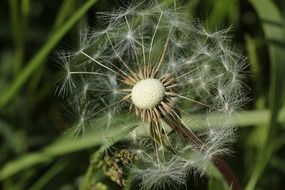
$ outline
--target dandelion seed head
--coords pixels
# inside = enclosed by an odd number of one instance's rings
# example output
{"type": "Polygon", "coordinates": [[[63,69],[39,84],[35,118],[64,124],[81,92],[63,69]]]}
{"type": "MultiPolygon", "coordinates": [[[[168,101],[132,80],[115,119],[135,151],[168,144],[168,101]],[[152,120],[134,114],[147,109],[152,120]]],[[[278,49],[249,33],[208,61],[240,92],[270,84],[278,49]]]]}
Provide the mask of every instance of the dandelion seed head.
{"type": "Polygon", "coordinates": [[[154,0],[152,1],[133,1],[116,10],[96,13],[99,26],[94,29],[88,27],[84,28],[80,36],[80,47],[74,52],[59,54],[64,72],[62,85],[58,90],[60,94],[68,94],[73,104],[77,104],[77,134],[87,129],[87,123],[94,118],[104,117],[105,127],[104,133],[107,137],[108,132],[114,124],[113,120],[121,113],[135,114],[137,119],[147,124],[150,137],[147,142],[140,142],[140,134],[132,133],[133,143],[142,143],[137,152],[143,167],[134,167],[133,170],[142,181],[141,189],[157,189],[165,187],[172,183],[185,184],[185,173],[193,172],[201,174],[205,172],[211,160],[217,155],[222,155],[229,152],[227,145],[231,143],[234,138],[232,121],[231,117],[247,100],[243,82],[247,65],[245,59],[231,44],[231,40],[229,34],[230,28],[219,31],[209,31],[198,22],[190,22],[190,19],[177,8],[170,8],[154,0]],[[214,113],[223,115],[214,123],[221,128],[215,129],[209,119],[208,128],[203,130],[202,134],[196,135],[182,119],[186,116],[192,119],[192,113],[206,115],[214,113]],[[187,131],[192,135],[194,145],[190,146],[181,139],[184,134],[177,136],[172,133],[168,133],[171,129],[179,133],[187,131]]]}

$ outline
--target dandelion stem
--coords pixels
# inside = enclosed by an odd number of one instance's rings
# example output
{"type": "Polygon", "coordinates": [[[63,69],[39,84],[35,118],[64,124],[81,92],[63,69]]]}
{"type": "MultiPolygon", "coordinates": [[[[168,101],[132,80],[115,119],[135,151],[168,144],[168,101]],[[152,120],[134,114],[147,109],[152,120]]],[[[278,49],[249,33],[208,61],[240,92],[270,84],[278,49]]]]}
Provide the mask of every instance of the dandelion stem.
{"type": "MultiPolygon", "coordinates": [[[[202,152],[208,151],[207,150],[207,148],[199,137],[197,136],[189,129],[184,125],[179,116],[174,110],[173,114],[169,114],[168,116],[164,118],[164,121],[174,130],[179,133],[179,135],[191,144],[195,145],[194,147],[198,150],[202,152]]],[[[212,158],[212,162],[221,173],[224,177],[228,184],[231,188],[233,190],[240,190],[240,186],[238,181],[233,172],[226,162],[221,158],[219,156],[215,156],[212,158]]]]}
{"type": "Polygon", "coordinates": [[[212,160],[214,164],[219,170],[222,174],[228,183],[232,190],[240,190],[240,186],[238,181],[235,175],[232,170],[226,162],[221,158],[217,156],[215,156],[212,160]]]}

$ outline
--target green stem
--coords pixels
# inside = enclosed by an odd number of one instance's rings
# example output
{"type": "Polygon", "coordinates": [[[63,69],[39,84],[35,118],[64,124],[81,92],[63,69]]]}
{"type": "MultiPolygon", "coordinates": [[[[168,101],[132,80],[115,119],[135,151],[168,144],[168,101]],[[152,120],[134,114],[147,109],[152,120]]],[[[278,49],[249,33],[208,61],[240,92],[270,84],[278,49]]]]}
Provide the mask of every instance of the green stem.
{"type": "MultiPolygon", "coordinates": [[[[124,138],[138,126],[141,122],[136,122],[128,124],[124,123],[125,124],[118,124],[117,127],[110,132],[104,137],[100,131],[101,130],[90,131],[88,135],[74,140],[72,133],[68,133],[64,135],[58,139],[54,142],[39,151],[25,154],[18,158],[7,163],[0,168],[0,181],[6,179],[11,176],[17,173],[33,166],[51,161],[57,157],[67,154],[84,150],[84,149],[93,148],[98,145],[103,144],[102,148],[108,146],[106,145],[111,145],[116,142],[124,138]],[[105,144],[106,140],[108,140],[109,144],[105,144]]],[[[98,121],[94,121],[94,125],[95,125],[100,129],[102,121],[98,119],[98,121]]]]}
{"type": "MultiPolygon", "coordinates": [[[[236,126],[240,127],[257,126],[268,125],[270,121],[270,117],[271,113],[270,110],[255,110],[253,111],[246,111],[238,112],[232,115],[232,123],[236,126]]],[[[208,123],[211,123],[211,127],[219,127],[220,121],[224,118],[224,114],[211,114],[207,116],[207,120],[205,120],[205,116],[201,115],[197,115],[187,116],[182,114],[182,118],[184,122],[188,126],[192,129],[202,129],[208,126],[208,123]]],[[[285,109],[284,109],[279,112],[278,116],[278,122],[283,123],[285,123],[285,109]]]]}
{"type": "Polygon", "coordinates": [[[78,11],[74,13],[72,17],[53,34],[48,41],[39,51],[29,62],[25,68],[23,70],[16,78],[12,83],[10,86],[0,98],[0,108],[5,106],[16,94],[31,75],[31,74],[35,72],[38,67],[42,64],[44,60],[48,55],[54,48],[62,38],[78,21],[87,11],[89,9],[98,1],[96,0],[88,0],[78,11]]]}
{"type": "Polygon", "coordinates": [[[83,180],[80,186],[80,190],[88,190],[90,186],[92,177],[94,173],[95,169],[95,167],[102,154],[110,145],[108,146],[102,146],[99,150],[92,154],[90,158],[90,162],[86,172],[84,176],[83,180]]]}

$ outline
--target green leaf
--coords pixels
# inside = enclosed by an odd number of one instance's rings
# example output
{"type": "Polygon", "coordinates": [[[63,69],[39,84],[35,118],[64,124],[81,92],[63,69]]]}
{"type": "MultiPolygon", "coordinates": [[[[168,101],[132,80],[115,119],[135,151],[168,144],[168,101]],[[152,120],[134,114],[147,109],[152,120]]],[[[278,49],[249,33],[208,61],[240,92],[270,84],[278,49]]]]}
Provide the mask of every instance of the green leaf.
{"type": "Polygon", "coordinates": [[[209,26],[211,28],[216,29],[217,26],[221,26],[222,23],[226,23],[224,21],[227,19],[229,19],[231,23],[232,23],[236,21],[239,14],[238,12],[239,8],[238,9],[239,4],[237,0],[230,0],[232,1],[226,0],[216,0],[214,1],[209,1],[213,4],[211,4],[212,10],[207,20],[207,26],[209,26]]]}
{"type": "Polygon", "coordinates": [[[264,142],[263,148],[257,159],[251,176],[246,187],[246,190],[251,190],[255,189],[256,184],[267,164],[274,150],[272,144],[277,133],[277,130],[279,126],[278,122],[278,118],[279,112],[281,107],[284,94],[284,76],[285,66],[284,62],[285,58],[285,51],[284,47],[285,41],[285,34],[284,19],[280,13],[278,9],[272,1],[266,0],[249,0],[255,9],[262,23],[262,27],[268,44],[270,60],[271,71],[270,86],[270,92],[269,97],[271,113],[270,118],[270,122],[267,129],[267,137],[264,142]]]}

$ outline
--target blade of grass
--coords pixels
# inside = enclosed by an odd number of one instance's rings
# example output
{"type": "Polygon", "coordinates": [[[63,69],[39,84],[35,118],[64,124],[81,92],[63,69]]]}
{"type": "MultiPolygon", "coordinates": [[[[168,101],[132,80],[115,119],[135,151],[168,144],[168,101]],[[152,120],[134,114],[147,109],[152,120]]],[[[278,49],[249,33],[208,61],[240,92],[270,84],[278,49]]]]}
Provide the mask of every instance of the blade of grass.
{"type": "Polygon", "coordinates": [[[263,84],[265,79],[264,78],[262,75],[261,70],[261,66],[257,51],[258,41],[257,39],[252,37],[248,34],[246,35],[245,36],[246,48],[248,56],[248,59],[250,64],[253,81],[259,81],[254,86],[254,90],[257,98],[258,98],[255,102],[255,107],[258,109],[264,109],[265,107],[266,99],[265,101],[265,96],[263,90],[263,84]]]}
{"type": "Polygon", "coordinates": [[[285,60],[285,54],[284,47],[280,46],[280,42],[281,43],[285,44],[285,36],[284,19],[277,8],[272,1],[264,0],[250,0],[250,2],[255,9],[259,17],[262,22],[262,26],[266,39],[268,42],[269,51],[271,68],[270,91],[269,97],[271,113],[270,118],[270,122],[267,128],[267,136],[264,142],[263,148],[258,157],[249,180],[246,186],[245,190],[251,190],[255,189],[255,187],[267,164],[274,150],[272,144],[277,133],[278,125],[278,114],[282,104],[282,99],[284,91],[284,75],[285,65],[283,61],[285,60]],[[275,43],[278,42],[279,46],[275,43]]]}
{"type": "Polygon", "coordinates": [[[15,49],[15,53],[13,65],[13,74],[16,75],[20,69],[20,65],[22,65],[23,58],[24,54],[24,50],[23,33],[24,35],[23,27],[24,23],[22,23],[23,19],[21,15],[20,9],[20,5],[18,0],[11,0],[9,1],[10,17],[10,21],[13,38],[14,45],[15,49]]]}
{"type": "Polygon", "coordinates": [[[34,183],[33,184],[33,185],[29,187],[29,190],[39,190],[43,189],[48,182],[56,175],[65,168],[67,164],[68,163],[63,160],[61,160],[57,162],[48,170],[34,183]]]}
{"type": "Polygon", "coordinates": [[[52,31],[54,31],[61,26],[64,22],[68,15],[70,15],[73,10],[74,10],[76,3],[76,1],[74,0],[64,0],[58,13],[56,17],[52,31]]]}
{"type": "MultiPolygon", "coordinates": [[[[270,110],[255,110],[253,111],[244,111],[236,113],[232,115],[232,121],[235,126],[241,127],[256,126],[256,125],[261,126],[268,125],[270,120],[270,110]]],[[[204,128],[208,126],[208,123],[211,123],[211,127],[220,127],[220,122],[224,117],[224,115],[220,114],[214,114],[208,115],[206,119],[205,120],[205,116],[201,115],[197,115],[187,116],[182,114],[182,118],[185,124],[193,129],[206,129],[204,128]]],[[[285,123],[285,110],[283,110],[279,113],[278,117],[278,121],[281,123],[285,123]]]]}
{"type": "MultiPolygon", "coordinates": [[[[74,0],[64,0],[61,5],[60,9],[58,12],[56,17],[52,28],[49,34],[49,36],[52,36],[56,31],[72,13],[76,6],[76,1],[74,0]]],[[[33,73],[29,82],[27,89],[28,96],[33,98],[34,99],[38,99],[35,97],[32,96],[34,96],[39,94],[39,91],[38,86],[40,83],[43,75],[46,68],[44,66],[37,69],[37,72],[33,73]]],[[[44,83],[44,86],[41,86],[42,89],[45,89],[45,92],[51,91],[54,86],[53,87],[52,83],[44,83]]],[[[42,64],[44,65],[45,60],[42,64]]]]}
{"type": "Polygon", "coordinates": [[[88,0],[75,12],[71,18],[66,21],[66,23],[59,28],[54,33],[45,44],[28,63],[26,67],[24,68],[23,69],[9,87],[9,88],[4,91],[5,93],[1,95],[0,100],[0,108],[6,105],[16,94],[22,86],[28,79],[31,75],[31,74],[35,72],[38,67],[42,64],[44,60],[53,49],[67,32],[72,28],[87,11],[88,10],[98,1],[96,0],[88,0]]]}
{"type": "MultiPolygon", "coordinates": [[[[101,143],[104,139],[100,131],[96,131],[83,138],[75,139],[70,137],[70,134],[65,135],[53,143],[42,150],[38,152],[25,155],[18,159],[10,162],[1,168],[0,173],[0,180],[7,178],[23,170],[38,164],[42,163],[47,162],[58,156],[78,151],[92,147],[101,143]]],[[[233,116],[233,120],[234,124],[242,127],[245,126],[258,125],[270,122],[269,121],[270,114],[269,110],[258,110],[256,111],[250,111],[238,113],[233,116]]],[[[130,124],[126,124],[118,125],[115,130],[113,130],[108,134],[107,138],[112,139],[114,143],[120,139],[118,138],[114,138],[124,135],[133,130],[136,126],[145,124],[138,122],[134,122],[130,124]]],[[[186,116],[182,116],[183,120],[186,124],[192,128],[197,129],[202,129],[207,127],[207,121],[205,121],[204,116],[198,115],[193,115],[190,117],[186,116]]],[[[220,127],[217,125],[215,125],[221,116],[213,114],[208,116],[208,121],[212,122],[214,127],[220,127]]],[[[104,125],[103,119],[93,124],[99,129],[104,125]]],[[[279,115],[280,122],[285,122],[285,111],[283,110],[282,114],[279,115]]],[[[118,116],[118,118],[123,118],[126,116],[118,116]]],[[[142,134],[139,131],[138,134],[142,134]]]]}
{"type": "Polygon", "coordinates": [[[108,140],[108,142],[115,142],[125,137],[141,123],[136,121],[125,123],[125,122],[116,125],[116,128],[112,129],[105,137],[100,130],[105,123],[106,125],[106,118],[104,117],[97,120],[93,124],[97,130],[93,130],[88,133],[88,135],[78,138],[74,138],[71,132],[64,135],[56,141],[50,145],[38,152],[32,153],[27,154],[13,161],[9,162],[2,167],[0,171],[0,180],[5,179],[23,170],[33,166],[37,164],[48,162],[56,157],[74,152],[79,151],[93,147],[97,145],[102,144],[108,140]]]}
{"type": "MultiPolygon", "coordinates": [[[[266,99],[267,95],[264,88],[264,85],[268,79],[264,77],[262,72],[263,62],[259,59],[258,50],[259,44],[263,44],[260,42],[262,42],[261,37],[257,38],[258,37],[252,37],[248,34],[246,34],[244,38],[245,38],[246,48],[248,56],[248,61],[250,65],[250,71],[252,75],[252,80],[255,81],[253,89],[255,95],[254,100],[255,98],[255,109],[265,109],[266,107],[266,99]]],[[[255,145],[257,149],[257,151],[260,151],[262,147],[260,141],[263,141],[264,137],[265,136],[266,136],[268,122],[260,126],[256,125],[254,129],[250,131],[247,138],[249,139],[248,143],[252,144],[250,145],[255,145]]],[[[269,111],[267,119],[269,121],[270,113],[269,111]]],[[[246,146],[246,148],[252,147],[250,146],[246,146]]]]}

